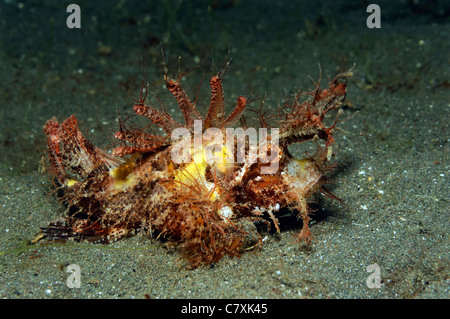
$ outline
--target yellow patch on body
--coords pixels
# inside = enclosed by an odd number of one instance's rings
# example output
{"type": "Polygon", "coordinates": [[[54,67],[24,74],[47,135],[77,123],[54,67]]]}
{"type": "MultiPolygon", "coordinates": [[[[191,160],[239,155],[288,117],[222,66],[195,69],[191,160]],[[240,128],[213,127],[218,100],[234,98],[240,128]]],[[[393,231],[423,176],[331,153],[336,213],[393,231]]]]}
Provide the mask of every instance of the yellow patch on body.
{"type": "Polygon", "coordinates": [[[117,168],[110,170],[109,174],[113,179],[113,185],[114,189],[122,189],[132,185],[135,180],[133,170],[135,166],[135,163],[130,161],[117,167],[117,168]]]}

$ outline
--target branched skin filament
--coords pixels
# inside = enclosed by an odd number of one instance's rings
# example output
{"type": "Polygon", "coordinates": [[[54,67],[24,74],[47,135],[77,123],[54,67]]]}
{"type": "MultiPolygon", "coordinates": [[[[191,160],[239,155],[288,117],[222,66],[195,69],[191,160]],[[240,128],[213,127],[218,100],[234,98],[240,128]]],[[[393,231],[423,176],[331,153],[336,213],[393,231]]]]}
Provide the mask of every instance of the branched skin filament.
{"type": "Polygon", "coordinates": [[[234,124],[239,120],[250,101],[243,97],[238,97],[233,111],[226,117],[222,84],[224,70],[211,78],[211,100],[204,118],[179,84],[183,74],[173,81],[165,72],[166,86],[177,102],[184,117],[184,125],[177,122],[169,114],[145,103],[148,90],[145,75],[140,96],[133,108],[138,115],[146,117],[163,131],[165,135],[154,135],[140,129],[129,129],[120,121],[120,129],[114,136],[122,144],[109,153],[96,147],[81,134],[74,114],[60,124],[55,118],[49,120],[43,128],[47,137],[49,170],[63,194],[61,200],[67,208],[67,214],[43,229],[39,238],[84,240],[107,243],[135,234],[139,230],[175,241],[191,267],[219,262],[224,256],[239,256],[242,252],[261,245],[263,241],[257,231],[254,222],[260,222],[270,226],[267,216],[280,232],[276,211],[285,206],[296,210],[303,223],[298,239],[310,242],[308,199],[323,188],[334,141],[333,136],[347,88],[342,80],[352,75],[352,70],[337,75],[326,89],[320,89],[320,81],[311,92],[300,92],[292,99],[286,99],[272,128],[268,126],[269,119],[264,112],[258,112],[262,128],[235,128],[234,124]],[[288,152],[289,144],[316,141],[316,152],[298,160],[288,152]],[[336,114],[333,125],[327,125],[324,120],[332,113],[336,114]]]}

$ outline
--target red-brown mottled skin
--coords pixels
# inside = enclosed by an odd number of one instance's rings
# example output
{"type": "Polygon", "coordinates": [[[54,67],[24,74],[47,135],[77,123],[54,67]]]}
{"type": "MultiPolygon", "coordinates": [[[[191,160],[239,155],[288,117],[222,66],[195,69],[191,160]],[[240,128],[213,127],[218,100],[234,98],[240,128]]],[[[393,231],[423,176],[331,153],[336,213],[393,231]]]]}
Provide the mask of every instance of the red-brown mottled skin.
{"type": "MultiPolygon", "coordinates": [[[[47,137],[49,169],[64,192],[62,200],[67,207],[67,216],[51,223],[43,232],[44,236],[54,239],[75,239],[107,243],[134,234],[138,229],[165,237],[177,243],[192,267],[218,262],[224,255],[237,256],[247,247],[254,246],[258,241],[250,240],[251,225],[256,221],[268,222],[262,217],[264,213],[272,219],[278,231],[278,221],[274,214],[279,208],[289,207],[298,211],[304,225],[298,237],[310,242],[308,198],[321,189],[323,183],[337,118],[332,126],[327,126],[324,122],[325,115],[332,110],[339,111],[346,94],[346,87],[342,79],[352,75],[351,70],[335,76],[328,89],[320,89],[319,83],[312,92],[299,92],[293,100],[287,100],[280,110],[280,117],[276,124],[279,129],[279,148],[270,149],[279,164],[278,170],[269,174],[261,174],[264,158],[268,153],[259,153],[257,162],[253,162],[246,158],[244,162],[224,165],[176,163],[170,158],[174,142],[170,137],[174,129],[183,127],[191,130],[195,120],[202,120],[203,130],[216,127],[223,131],[238,121],[248,103],[246,97],[238,97],[234,110],[226,117],[222,84],[223,71],[210,79],[211,98],[205,119],[179,84],[182,75],[175,81],[165,74],[164,78],[168,89],[176,99],[184,117],[184,125],[177,122],[168,114],[145,104],[147,90],[144,82],[139,101],[135,100],[134,111],[162,128],[166,135],[153,135],[143,131],[127,129],[121,122],[120,129],[114,136],[123,143],[110,154],[97,148],[80,134],[74,114],[59,125],[55,117],[46,123],[44,130],[47,137]],[[301,160],[295,159],[286,148],[289,144],[306,142],[314,139],[324,140],[323,146],[319,146],[315,154],[301,160]]],[[[261,112],[260,121],[266,124],[266,119],[261,112]]]]}

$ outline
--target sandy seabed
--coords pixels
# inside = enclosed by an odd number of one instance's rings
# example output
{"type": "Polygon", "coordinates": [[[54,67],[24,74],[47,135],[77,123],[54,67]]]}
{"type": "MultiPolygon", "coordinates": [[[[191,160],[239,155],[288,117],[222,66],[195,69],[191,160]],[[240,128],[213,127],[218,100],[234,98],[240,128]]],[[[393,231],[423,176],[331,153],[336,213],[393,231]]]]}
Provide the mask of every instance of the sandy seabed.
{"type": "MultiPolygon", "coordinates": [[[[0,129],[0,296],[4,298],[408,298],[449,298],[449,159],[448,126],[450,103],[448,53],[450,49],[448,7],[440,0],[432,9],[423,4],[381,2],[382,22],[380,30],[366,27],[366,8],[347,1],[322,1],[314,6],[288,1],[266,2],[218,1],[209,8],[206,2],[161,1],[139,7],[130,2],[99,1],[97,5],[79,2],[83,16],[81,29],[68,29],[65,25],[67,4],[57,1],[43,1],[38,5],[3,0],[0,6],[2,43],[0,51],[1,84],[0,129]],[[164,101],[169,112],[177,106],[163,88],[161,42],[164,46],[170,67],[176,74],[180,55],[180,69],[201,66],[184,80],[192,96],[202,75],[208,77],[223,64],[229,46],[232,64],[224,82],[225,98],[230,109],[238,95],[268,96],[267,105],[277,106],[284,97],[299,88],[310,89],[313,85],[309,77],[317,79],[319,62],[324,83],[356,63],[357,74],[348,81],[347,104],[343,116],[351,118],[338,126],[343,131],[336,133],[335,169],[330,176],[330,190],[346,204],[320,195],[315,200],[311,226],[314,240],[310,249],[298,247],[294,235],[301,225],[292,223],[293,218],[280,218],[283,230],[280,238],[270,235],[261,249],[245,253],[239,258],[225,258],[213,266],[188,270],[177,250],[158,240],[140,235],[108,245],[70,242],[28,244],[38,230],[64,211],[51,192],[49,177],[38,171],[45,144],[42,126],[52,115],[61,120],[75,113],[80,120],[80,128],[97,144],[109,149],[118,126],[116,118],[132,115],[132,101],[125,87],[141,78],[140,58],[147,61],[150,88],[164,101]],[[67,267],[73,263],[80,267],[80,288],[69,288],[67,267]]],[[[205,82],[198,99],[207,107],[208,86],[205,82]]],[[[293,153],[301,156],[301,150],[291,149],[293,153]]]]}

